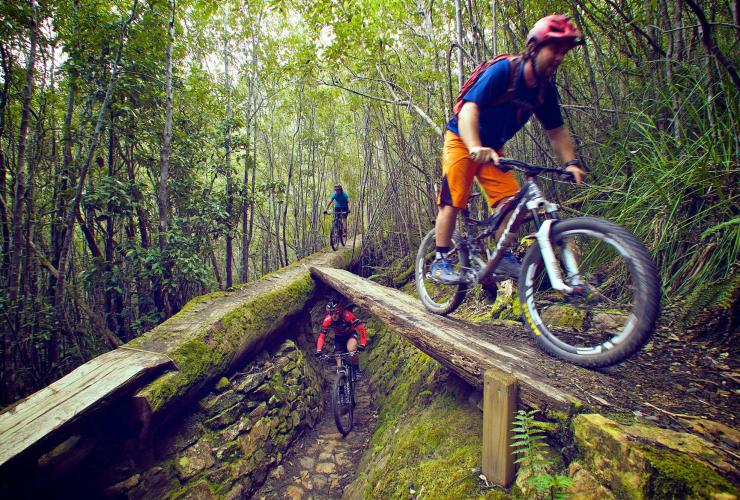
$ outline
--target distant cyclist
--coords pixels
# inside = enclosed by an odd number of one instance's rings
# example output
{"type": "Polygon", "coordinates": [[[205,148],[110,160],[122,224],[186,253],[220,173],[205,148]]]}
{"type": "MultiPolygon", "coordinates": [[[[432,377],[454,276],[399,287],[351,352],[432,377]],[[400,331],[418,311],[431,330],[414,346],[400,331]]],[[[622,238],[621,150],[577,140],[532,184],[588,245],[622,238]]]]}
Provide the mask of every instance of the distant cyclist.
{"type": "Polygon", "coordinates": [[[338,216],[342,225],[343,237],[347,238],[347,222],[346,224],[347,215],[350,211],[350,196],[344,191],[340,183],[334,186],[334,192],[325,208],[328,209],[333,201],[334,205],[334,211],[339,214],[338,216]]]}
{"type": "MultiPolygon", "coordinates": [[[[317,346],[316,357],[321,356],[326,338],[331,329],[334,333],[334,353],[341,353],[363,351],[366,347],[366,330],[364,324],[350,311],[345,309],[336,298],[331,298],[326,306],[326,310],[327,314],[322,323],[322,329],[317,341],[317,346]]],[[[359,363],[357,356],[350,358],[356,369],[356,379],[359,379],[361,375],[359,363]]],[[[340,366],[340,360],[337,358],[337,366],[340,366]]]]}

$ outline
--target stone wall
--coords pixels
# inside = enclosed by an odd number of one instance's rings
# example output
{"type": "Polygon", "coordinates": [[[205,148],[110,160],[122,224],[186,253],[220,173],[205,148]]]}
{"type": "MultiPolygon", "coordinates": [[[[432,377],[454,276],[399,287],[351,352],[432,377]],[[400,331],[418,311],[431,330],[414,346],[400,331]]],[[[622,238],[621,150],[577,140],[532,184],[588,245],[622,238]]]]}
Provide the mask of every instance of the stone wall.
{"type": "MultiPolygon", "coordinates": [[[[299,346],[307,346],[310,341],[310,318],[303,314],[298,321],[290,325],[284,333],[298,340],[284,340],[247,361],[234,372],[218,380],[206,395],[176,412],[143,443],[137,442],[125,433],[109,432],[81,464],[64,474],[63,479],[39,492],[44,496],[67,492],[76,497],[161,498],[244,498],[261,485],[270,469],[278,464],[293,441],[306,429],[314,426],[322,410],[321,386],[316,363],[312,356],[307,358],[299,346]]],[[[121,423],[113,420],[111,431],[121,423]]]]}

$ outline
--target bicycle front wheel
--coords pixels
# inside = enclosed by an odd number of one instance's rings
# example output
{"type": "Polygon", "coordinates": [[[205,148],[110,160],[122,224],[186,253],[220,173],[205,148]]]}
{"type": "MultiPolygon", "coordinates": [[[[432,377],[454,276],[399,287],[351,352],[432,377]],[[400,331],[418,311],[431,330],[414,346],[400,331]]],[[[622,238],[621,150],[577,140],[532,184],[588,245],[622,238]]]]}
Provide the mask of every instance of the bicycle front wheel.
{"type": "MultiPolygon", "coordinates": [[[[419,298],[427,309],[435,314],[446,315],[456,310],[463,301],[467,291],[467,284],[447,285],[435,280],[431,275],[430,270],[436,254],[436,240],[435,231],[433,228],[423,239],[417,252],[415,268],[415,277],[419,298]]],[[[458,238],[453,235],[453,249],[447,254],[458,272],[469,266],[468,252],[454,245],[454,241],[458,238]]]]}
{"type": "Polygon", "coordinates": [[[617,364],[637,352],[647,341],[654,330],[660,308],[660,287],[656,268],[650,255],[641,242],[623,228],[603,219],[584,217],[557,222],[552,226],[550,239],[565,284],[579,288],[579,293],[568,294],[552,289],[538,244],[532,245],[524,259],[518,287],[524,322],[540,347],[554,356],[584,367],[603,367],[617,364]]]}
{"type": "Polygon", "coordinates": [[[353,424],[353,410],[351,390],[349,381],[346,373],[341,372],[337,374],[333,387],[332,396],[333,409],[335,421],[337,428],[342,435],[346,435],[352,430],[353,424]]]}
{"type": "Polygon", "coordinates": [[[335,221],[332,225],[330,233],[330,244],[333,251],[336,251],[339,245],[339,241],[341,230],[335,221]]]}

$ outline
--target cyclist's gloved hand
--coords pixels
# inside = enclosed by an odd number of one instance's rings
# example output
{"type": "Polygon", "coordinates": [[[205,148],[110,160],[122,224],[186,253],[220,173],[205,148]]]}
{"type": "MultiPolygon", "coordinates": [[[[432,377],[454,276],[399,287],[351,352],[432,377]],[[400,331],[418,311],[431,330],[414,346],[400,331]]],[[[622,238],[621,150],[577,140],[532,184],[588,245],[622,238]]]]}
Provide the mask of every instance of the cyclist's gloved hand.
{"type": "Polygon", "coordinates": [[[329,213],[326,209],[325,211],[324,209],[323,214],[328,215],[329,213]]]}
{"type": "Polygon", "coordinates": [[[363,351],[366,349],[366,345],[360,344],[358,346],[358,351],[362,352],[363,351]]]}
{"type": "Polygon", "coordinates": [[[323,355],[322,351],[316,351],[315,355],[318,359],[319,358],[323,355]]]}

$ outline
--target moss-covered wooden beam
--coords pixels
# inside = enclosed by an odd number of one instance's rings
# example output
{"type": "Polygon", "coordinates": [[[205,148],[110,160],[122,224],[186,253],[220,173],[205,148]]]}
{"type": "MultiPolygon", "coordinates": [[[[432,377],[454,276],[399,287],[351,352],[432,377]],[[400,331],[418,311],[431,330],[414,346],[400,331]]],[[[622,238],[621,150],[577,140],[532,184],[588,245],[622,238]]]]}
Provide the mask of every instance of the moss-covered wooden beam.
{"type": "Polygon", "coordinates": [[[551,385],[545,376],[541,375],[538,365],[544,359],[540,353],[525,348],[514,350],[489,343],[469,334],[470,325],[430,313],[423,308],[419,301],[398,290],[378,285],[346,271],[316,266],[311,269],[312,273],[327,284],[346,296],[378,318],[391,330],[400,335],[474,386],[482,388],[484,371],[493,368],[512,374],[520,381],[520,398],[527,405],[569,412],[574,404],[580,403],[573,395],[551,385]]]}
{"type": "Polygon", "coordinates": [[[154,414],[164,412],[180,399],[198,392],[205,384],[233,368],[235,363],[264,346],[280,328],[288,317],[301,311],[314,292],[315,286],[309,272],[309,266],[325,266],[331,268],[348,268],[361,249],[362,237],[357,237],[354,245],[350,242],[335,252],[328,250],[317,253],[250,283],[239,285],[226,292],[217,292],[194,298],[179,313],[145,334],[129,343],[127,347],[165,354],[175,362],[178,370],[166,373],[137,393],[136,402],[145,423],[154,414]]]}

